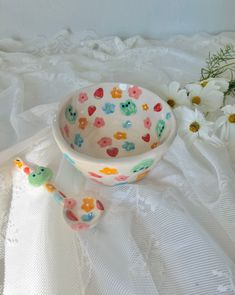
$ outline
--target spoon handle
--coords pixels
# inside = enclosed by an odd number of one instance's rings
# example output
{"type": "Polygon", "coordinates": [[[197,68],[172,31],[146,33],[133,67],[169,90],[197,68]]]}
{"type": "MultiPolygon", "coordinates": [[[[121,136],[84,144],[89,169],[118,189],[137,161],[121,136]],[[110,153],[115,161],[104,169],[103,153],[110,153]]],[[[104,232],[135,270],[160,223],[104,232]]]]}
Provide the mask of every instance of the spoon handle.
{"type": "MultiPolygon", "coordinates": [[[[53,183],[49,182],[47,182],[43,184],[44,187],[48,192],[53,194],[53,197],[57,202],[58,203],[63,206],[64,205],[64,201],[67,197],[68,198],[65,194],[58,189],[56,187],[53,183]]],[[[13,161],[14,165],[27,175],[29,175],[33,170],[31,167],[24,163],[22,159],[18,158],[15,158],[13,161]]]]}

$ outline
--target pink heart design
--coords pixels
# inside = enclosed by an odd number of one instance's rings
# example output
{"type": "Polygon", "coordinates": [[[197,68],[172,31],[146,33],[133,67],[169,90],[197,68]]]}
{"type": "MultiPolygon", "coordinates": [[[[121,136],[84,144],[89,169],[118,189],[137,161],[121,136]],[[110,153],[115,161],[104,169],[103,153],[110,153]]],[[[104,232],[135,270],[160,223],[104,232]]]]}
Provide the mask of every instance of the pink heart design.
{"type": "Polygon", "coordinates": [[[111,157],[116,157],[119,151],[118,148],[114,147],[112,148],[110,148],[106,150],[107,154],[111,157]]]}
{"type": "Polygon", "coordinates": [[[146,135],[142,136],[142,138],[145,142],[149,142],[150,140],[150,135],[148,132],[146,135]]]}
{"type": "Polygon", "coordinates": [[[88,112],[89,116],[93,115],[93,114],[96,110],[96,106],[92,106],[94,105],[88,107],[88,112]]]}

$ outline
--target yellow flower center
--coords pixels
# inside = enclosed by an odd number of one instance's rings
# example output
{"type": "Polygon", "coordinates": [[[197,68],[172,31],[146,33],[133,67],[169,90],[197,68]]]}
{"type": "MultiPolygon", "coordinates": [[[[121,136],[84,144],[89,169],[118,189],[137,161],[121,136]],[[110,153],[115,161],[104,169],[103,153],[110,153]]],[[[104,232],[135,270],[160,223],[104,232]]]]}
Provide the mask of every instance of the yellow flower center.
{"type": "Polygon", "coordinates": [[[191,98],[193,99],[191,100],[193,104],[195,104],[199,105],[201,102],[201,98],[199,96],[195,96],[191,98]]]}
{"type": "Polygon", "coordinates": [[[200,84],[202,87],[206,87],[206,86],[208,83],[208,81],[204,80],[205,81],[201,81],[200,84]]]}
{"type": "Polygon", "coordinates": [[[231,123],[235,123],[235,112],[234,114],[230,114],[228,118],[228,121],[231,123]]]}
{"type": "Polygon", "coordinates": [[[169,97],[169,99],[167,101],[168,105],[173,108],[175,105],[176,104],[173,98],[169,97]]]}
{"type": "Polygon", "coordinates": [[[200,127],[199,123],[195,121],[196,122],[192,122],[189,127],[189,130],[194,133],[199,132],[197,131],[201,128],[200,127]]]}

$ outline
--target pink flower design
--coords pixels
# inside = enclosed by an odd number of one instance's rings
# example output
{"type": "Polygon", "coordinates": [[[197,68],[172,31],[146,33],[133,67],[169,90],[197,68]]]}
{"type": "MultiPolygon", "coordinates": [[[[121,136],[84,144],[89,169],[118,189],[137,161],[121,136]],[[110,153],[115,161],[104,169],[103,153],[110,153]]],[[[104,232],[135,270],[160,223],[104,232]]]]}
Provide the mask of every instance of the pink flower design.
{"type": "Polygon", "coordinates": [[[97,174],[93,172],[88,172],[89,175],[93,177],[100,178],[102,178],[102,176],[97,174]]]}
{"type": "Polygon", "coordinates": [[[87,99],[88,101],[88,98],[87,93],[83,92],[82,91],[79,95],[79,99],[78,97],[79,102],[84,103],[87,99]]]}
{"type": "Polygon", "coordinates": [[[132,86],[134,87],[130,87],[128,90],[129,96],[135,98],[135,99],[139,99],[140,95],[142,94],[142,90],[138,87],[136,86],[132,86]]]}
{"type": "Polygon", "coordinates": [[[151,120],[148,116],[144,121],[144,126],[145,128],[150,129],[152,125],[151,120]]]}
{"type": "Polygon", "coordinates": [[[83,230],[89,228],[89,225],[84,223],[74,223],[76,224],[71,224],[71,228],[76,231],[83,230]]]}
{"type": "Polygon", "coordinates": [[[67,124],[64,126],[64,131],[66,136],[69,137],[69,128],[67,124]]]}
{"type": "Polygon", "coordinates": [[[112,139],[108,137],[102,137],[97,143],[99,144],[101,148],[104,147],[112,145],[112,139]]]}
{"type": "Polygon", "coordinates": [[[65,200],[64,198],[64,207],[68,209],[73,209],[76,205],[76,201],[74,199],[70,198],[66,198],[65,200]]]}
{"type": "Polygon", "coordinates": [[[124,181],[128,179],[128,176],[120,175],[119,175],[115,177],[115,180],[120,181],[124,181]]]}
{"type": "Polygon", "coordinates": [[[100,117],[96,117],[94,123],[93,123],[95,127],[99,128],[104,126],[105,124],[105,123],[104,119],[100,117]]]}

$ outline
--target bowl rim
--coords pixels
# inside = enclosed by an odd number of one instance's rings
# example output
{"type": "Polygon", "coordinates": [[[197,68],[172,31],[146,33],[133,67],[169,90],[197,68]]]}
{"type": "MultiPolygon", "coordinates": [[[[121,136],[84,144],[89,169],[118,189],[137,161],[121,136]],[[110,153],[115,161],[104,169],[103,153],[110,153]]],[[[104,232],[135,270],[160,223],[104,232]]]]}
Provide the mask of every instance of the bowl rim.
{"type": "Polygon", "coordinates": [[[146,88],[139,85],[122,82],[98,82],[100,83],[91,84],[87,86],[79,88],[68,94],[62,102],[60,103],[55,115],[54,119],[52,123],[52,129],[54,138],[56,142],[61,149],[63,153],[74,158],[79,162],[91,162],[99,164],[103,163],[104,164],[123,163],[130,162],[134,162],[152,157],[159,151],[163,149],[167,150],[174,140],[176,136],[177,130],[176,119],[173,111],[169,105],[156,93],[146,88]],[[158,147],[136,155],[126,157],[108,158],[99,158],[90,156],[83,153],[79,153],[73,150],[64,138],[62,134],[60,129],[59,122],[60,115],[65,106],[69,101],[73,95],[79,91],[84,91],[92,87],[102,87],[102,85],[118,85],[120,84],[124,84],[128,86],[134,86],[132,85],[138,86],[156,96],[160,99],[160,103],[170,112],[172,117],[171,124],[171,130],[169,134],[165,140],[158,147]]]}

